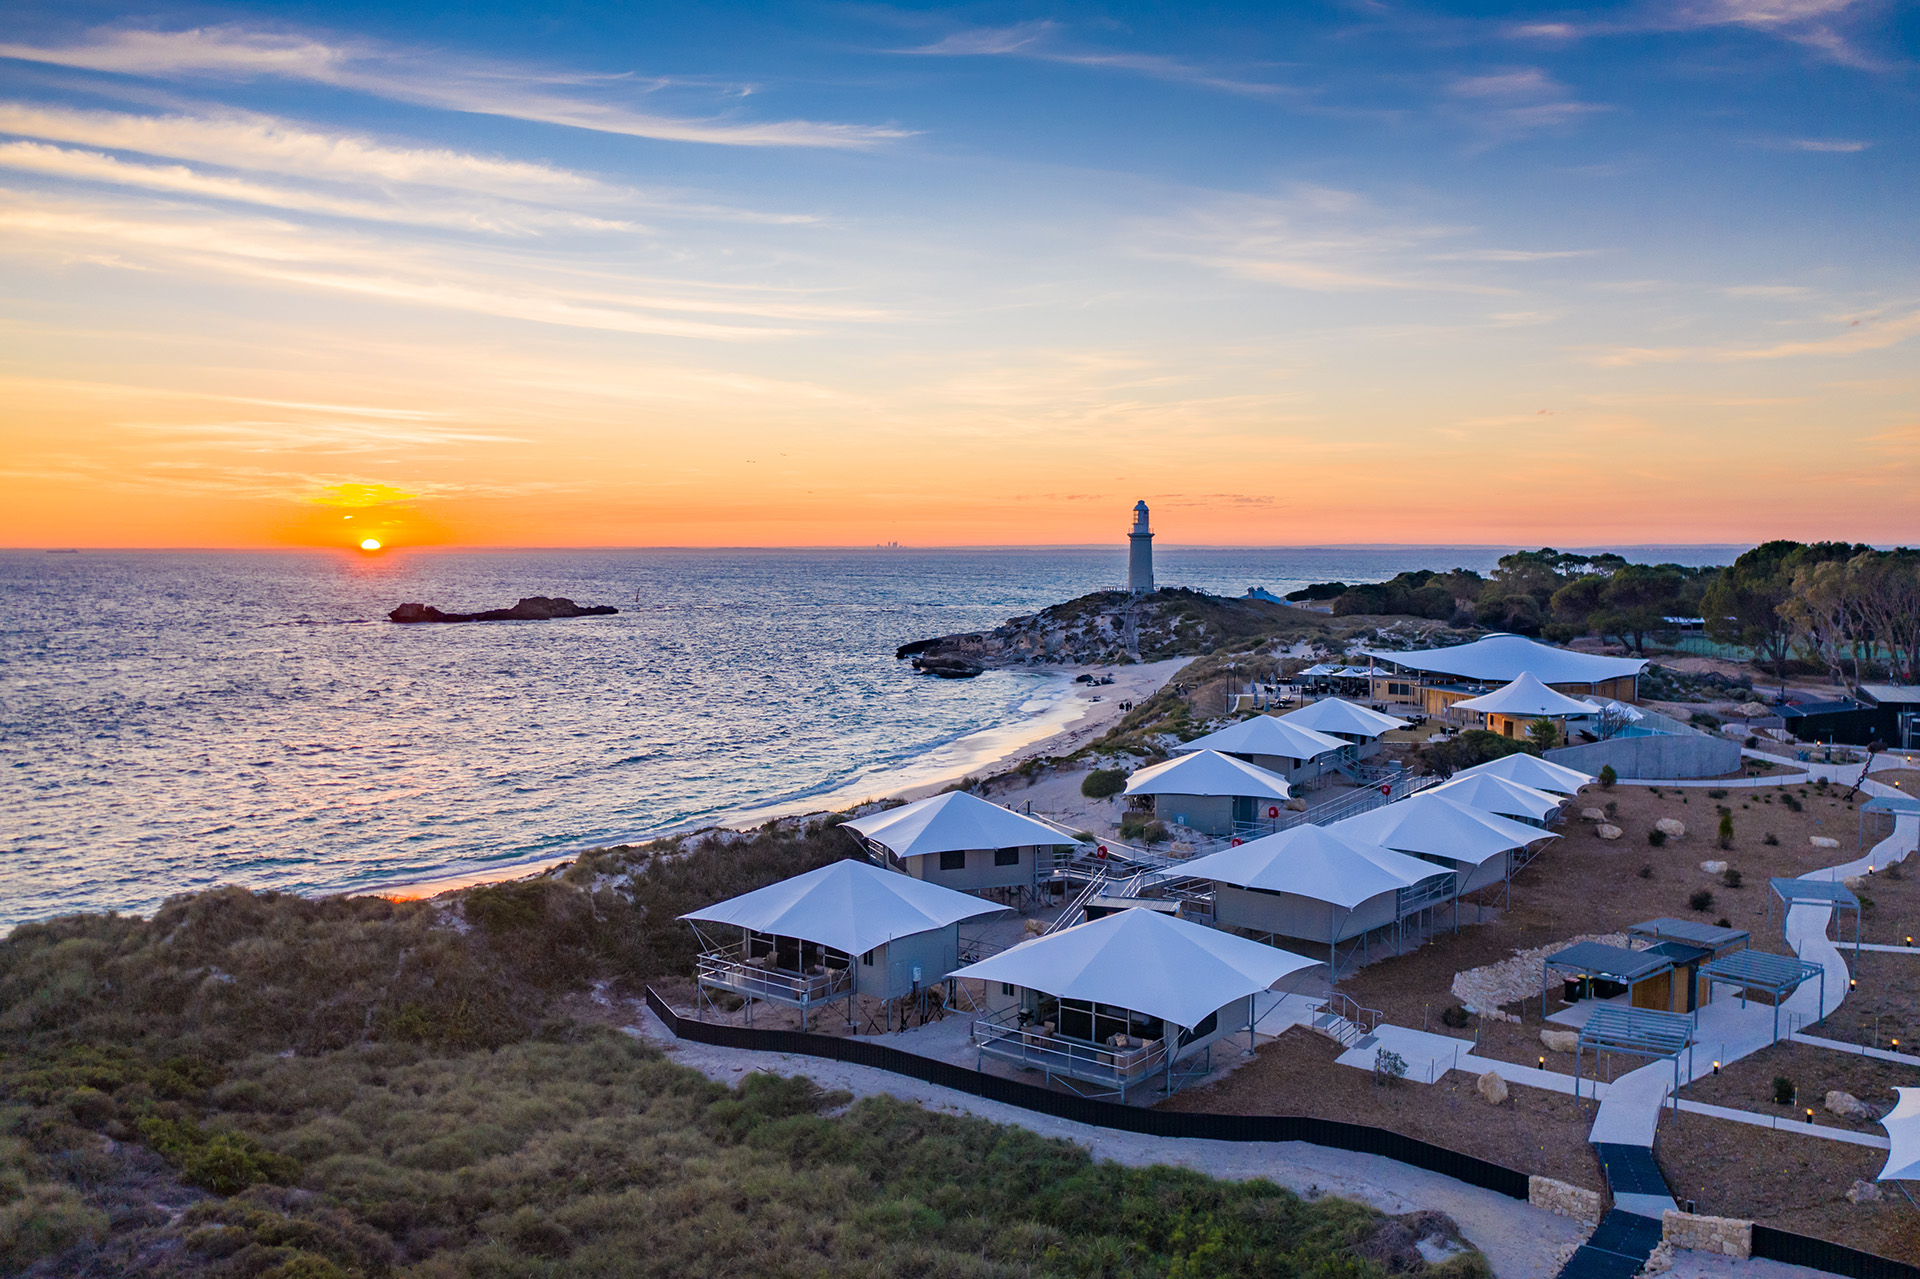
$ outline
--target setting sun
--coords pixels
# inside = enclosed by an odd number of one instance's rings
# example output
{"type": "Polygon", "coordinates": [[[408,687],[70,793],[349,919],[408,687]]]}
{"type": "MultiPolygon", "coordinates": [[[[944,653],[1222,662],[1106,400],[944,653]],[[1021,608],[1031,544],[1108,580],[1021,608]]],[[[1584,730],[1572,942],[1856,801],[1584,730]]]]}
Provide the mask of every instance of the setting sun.
{"type": "Polygon", "coordinates": [[[377,539],[369,537],[360,542],[360,549],[367,551],[377,551],[381,549],[381,544],[377,539]]]}

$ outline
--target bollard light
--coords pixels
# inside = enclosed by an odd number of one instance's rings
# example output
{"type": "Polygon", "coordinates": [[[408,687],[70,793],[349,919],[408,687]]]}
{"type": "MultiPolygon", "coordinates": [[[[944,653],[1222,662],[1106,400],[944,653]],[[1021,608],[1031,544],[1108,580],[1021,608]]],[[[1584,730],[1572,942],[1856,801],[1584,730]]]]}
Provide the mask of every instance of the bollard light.
{"type": "Polygon", "coordinates": [[[1538,1066],[1540,1070],[1544,1071],[1545,1063],[1545,1058],[1542,1054],[1538,1059],[1538,1066]]]}
{"type": "Polygon", "coordinates": [[[1913,939],[1912,935],[1906,935],[1905,942],[1908,947],[1913,947],[1913,939]]]}
{"type": "Polygon", "coordinates": [[[1712,1063],[1712,1072],[1716,1077],[1720,1072],[1721,1063],[1717,1060],[1712,1063]]]}
{"type": "Polygon", "coordinates": [[[1897,1050],[1899,1047],[1899,1039],[1895,1037],[1891,1039],[1891,1045],[1892,1049],[1897,1050]]]}
{"type": "Polygon", "coordinates": [[[1850,979],[1850,990],[1857,990],[1857,979],[1850,979]]]}
{"type": "Polygon", "coordinates": [[[1806,1122],[1810,1125],[1814,1122],[1814,1112],[1812,1108],[1807,1108],[1805,1112],[1806,1116],[1806,1122]]]}

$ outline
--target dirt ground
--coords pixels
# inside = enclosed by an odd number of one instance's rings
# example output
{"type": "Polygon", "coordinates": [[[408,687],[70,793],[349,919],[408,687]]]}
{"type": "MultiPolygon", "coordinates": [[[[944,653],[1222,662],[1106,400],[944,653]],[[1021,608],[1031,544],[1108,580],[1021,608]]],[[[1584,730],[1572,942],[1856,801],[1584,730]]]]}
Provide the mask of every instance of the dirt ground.
{"type": "MultiPolygon", "coordinates": [[[[1920,1052],[1920,956],[1879,953],[1863,951],[1856,957],[1850,949],[1842,949],[1853,972],[1855,984],[1846,1001],[1823,1021],[1805,1032],[1816,1036],[1873,1047],[1892,1048],[1897,1038],[1902,1052],[1920,1052]]],[[[1920,1084],[1920,1070],[1914,1070],[1903,1083],[1920,1084]]]]}
{"type": "Polygon", "coordinates": [[[1892,1108],[1898,1098],[1892,1089],[1920,1082],[1920,1069],[1853,1054],[1792,1043],[1780,1043],[1725,1066],[1718,1076],[1708,1075],[1684,1087],[1682,1096],[1687,1099],[1775,1116],[1785,1123],[1804,1123],[1806,1108],[1813,1108],[1817,1124],[1884,1136],[1886,1131],[1875,1121],[1840,1116],[1825,1110],[1824,1099],[1830,1091],[1843,1091],[1883,1112],[1892,1108]],[[1796,1102],[1784,1106],[1773,1102],[1773,1079],[1783,1077],[1795,1085],[1796,1102]]]}
{"type": "Polygon", "coordinates": [[[1920,1259],[1920,1213],[1891,1185],[1882,1188],[1887,1197],[1878,1203],[1852,1204],[1844,1196],[1855,1180],[1872,1181],[1884,1163],[1885,1153],[1875,1148],[1760,1128],[1752,1125],[1693,1114],[1682,1114],[1677,1124],[1663,1125],[1655,1153],[1677,1201],[1695,1200],[1697,1212],[1761,1221],[1780,1229],[1826,1239],[1875,1254],[1912,1262],[1920,1259]]]}
{"type": "Polygon", "coordinates": [[[1328,1038],[1299,1026],[1260,1046],[1254,1059],[1212,1085],[1187,1089],[1161,1104],[1159,1108],[1189,1112],[1309,1115],[1381,1127],[1526,1172],[1543,1174],[1590,1188],[1604,1189],[1604,1177],[1585,1137],[1592,1122],[1592,1103],[1578,1103],[1567,1095],[1512,1085],[1508,1102],[1495,1109],[1475,1093],[1473,1076],[1458,1070],[1431,1085],[1402,1082],[1388,1086],[1376,1085],[1370,1072],[1335,1063],[1342,1049],[1328,1038]]]}

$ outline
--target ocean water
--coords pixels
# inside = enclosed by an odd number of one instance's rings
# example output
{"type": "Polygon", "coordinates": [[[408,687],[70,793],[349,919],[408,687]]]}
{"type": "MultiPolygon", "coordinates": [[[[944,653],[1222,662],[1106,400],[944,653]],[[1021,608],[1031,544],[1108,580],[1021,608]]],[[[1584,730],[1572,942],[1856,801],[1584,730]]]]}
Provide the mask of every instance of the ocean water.
{"type": "MultiPolygon", "coordinates": [[[[170,895],[224,883],[307,892],[342,891],[508,867],[615,840],[849,801],[964,772],[1045,731],[1069,687],[1062,677],[1000,671],[957,683],[918,676],[892,655],[906,641],[990,625],[1125,579],[1125,550],[416,552],[367,558],[333,553],[0,552],[0,926],[81,910],[149,911],[170,895]],[[550,622],[396,626],[384,614],[407,600],[453,609],[493,608],[536,593],[618,606],[618,616],[550,622]]],[[[1315,580],[1381,580],[1411,566],[1491,567],[1497,549],[1158,550],[1160,581],[1235,595],[1256,584],[1281,592],[1315,580]]],[[[1677,551],[1660,557],[1724,563],[1726,551],[1677,551]]]]}

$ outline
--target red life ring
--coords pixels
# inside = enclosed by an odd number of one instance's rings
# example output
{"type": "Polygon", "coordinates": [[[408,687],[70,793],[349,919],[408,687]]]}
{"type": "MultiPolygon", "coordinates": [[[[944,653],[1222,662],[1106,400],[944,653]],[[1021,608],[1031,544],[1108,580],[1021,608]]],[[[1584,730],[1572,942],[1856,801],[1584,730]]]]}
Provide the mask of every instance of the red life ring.
{"type": "Polygon", "coordinates": [[[1243,841],[1238,837],[1233,837],[1230,842],[1230,847],[1238,847],[1242,845],[1243,841]]]}
{"type": "Polygon", "coordinates": [[[1269,806],[1267,813],[1268,819],[1277,819],[1280,815],[1280,810],[1278,806],[1269,806]]]}
{"type": "Polygon", "coordinates": [[[1096,855],[1097,858],[1104,859],[1108,857],[1108,850],[1105,845],[1097,846],[1096,855]]]}

